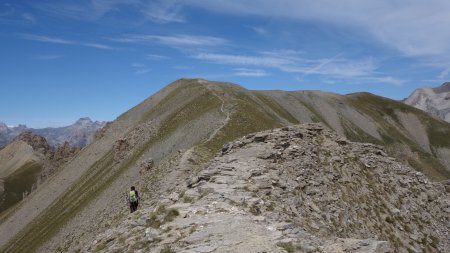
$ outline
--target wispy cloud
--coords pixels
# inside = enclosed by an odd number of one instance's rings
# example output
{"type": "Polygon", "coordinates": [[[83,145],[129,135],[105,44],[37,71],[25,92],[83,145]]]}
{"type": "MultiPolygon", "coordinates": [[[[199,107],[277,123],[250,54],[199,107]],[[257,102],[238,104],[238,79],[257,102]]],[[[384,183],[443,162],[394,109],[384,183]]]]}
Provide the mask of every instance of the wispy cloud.
{"type": "Polygon", "coordinates": [[[131,67],[135,69],[134,73],[139,75],[144,74],[145,74],[151,71],[151,70],[147,65],[139,63],[133,63],[132,62],[131,67]]]}
{"type": "Polygon", "coordinates": [[[170,57],[162,55],[154,54],[148,54],[144,57],[146,57],[146,59],[153,60],[160,60],[169,59],[170,57]]]}
{"type": "Polygon", "coordinates": [[[449,76],[450,72],[450,68],[446,68],[442,71],[441,71],[438,77],[440,80],[443,80],[449,76]]]}
{"type": "Polygon", "coordinates": [[[88,42],[77,41],[64,39],[63,38],[46,36],[41,35],[29,34],[21,34],[21,37],[28,40],[41,42],[48,43],[58,44],[73,45],[88,47],[92,48],[108,50],[112,50],[116,49],[116,48],[103,44],[88,42]]]}
{"type": "Polygon", "coordinates": [[[317,21],[351,28],[374,37],[377,41],[396,49],[405,54],[410,56],[450,54],[450,28],[450,20],[447,15],[450,11],[450,1],[436,0],[425,1],[421,0],[411,0],[404,2],[385,0],[372,1],[344,0],[337,1],[333,0],[284,0],[280,1],[258,0],[221,0],[217,1],[201,0],[187,0],[185,4],[212,11],[236,15],[253,15],[306,21],[317,21]]]}
{"type": "Polygon", "coordinates": [[[263,27],[259,26],[249,26],[247,27],[256,33],[262,36],[267,37],[270,35],[267,29],[263,27]]]}
{"type": "Polygon", "coordinates": [[[21,5],[14,5],[7,3],[3,4],[0,4],[0,23],[14,25],[24,25],[35,24],[36,20],[35,16],[28,12],[26,12],[19,6],[21,5]]]}
{"type": "Polygon", "coordinates": [[[35,16],[29,13],[23,13],[21,16],[23,19],[29,21],[29,22],[34,24],[36,23],[36,19],[35,16]]]}
{"type": "MultiPolygon", "coordinates": [[[[379,77],[371,76],[368,76],[364,77],[356,77],[349,79],[342,79],[330,78],[326,77],[321,79],[322,82],[328,84],[351,84],[355,85],[368,84],[384,84],[396,86],[403,86],[406,82],[407,84],[408,80],[399,78],[397,78],[390,76],[383,76],[379,77]]],[[[305,80],[300,78],[296,79],[301,82],[305,80]]]]}
{"type": "Polygon", "coordinates": [[[233,70],[235,71],[234,75],[239,76],[256,77],[261,77],[270,75],[264,70],[260,69],[259,69],[237,68],[233,70]]]}
{"type": "Polygon", "coordinates": [[[146,67],[146,65],[139,63],[132,63],[131,66],[135,68],[142,68],[146,67]]]}
{"type": "Polygon", "coordinates": [[[73,19],[85,22],[96,21],[100,19],[109,13],[113,12],[122,6],[126,6],[130,7],[137,8],[141,5],[141,1],[137,0],[93,0],[89,1],[65,1],[37,2],[31,4],[35,9],[51,15],[61,17],[73,19]]]}
{"type": "Polygon", "coordinates": [[[142,8],[141,12],[145,17],[146,19],[150,20],[155,23],[159,23],[161,24],[173,22],[182,23],[187,22],[181,14],[182,6],[179,1],[173,0],[158,0],[156,1],[150,1],[142,8]]]}
{"type": "Polygon", "coordinates": [[[270,67],[274,68],[283,69],[287,66],[291,66],[296,63],[290,59],[280,57],[262,56],[254,56],[244,55],[230,54],[208,53],[200,53],[192,56],[194,59],[204,60],[221,64],[237,65],[246,66],[257,66],[270,67]]]}
{"type": "Polygon", "coordinates": [[[115,50],[116,48],[103,44],[95,43],[79,42],[78,44],[82,46],[83,46],[99,49],[111,50],[115,50]]]}
{"type": "Polygon", "coordinates": [[[263,52],[257,55],[220,54],[218,53],[199,53],[191,56],[196,59],[221,64],[236,66],[242,66],[238,68],[236,74],[243,76],[263,76],[268,74],[263,70],[253,69],[247,67],[257,67],[272,68],[286,73],[301,74],[298,78],[302,79],[309,75],[314,75],[322,77],[333,78],[343,80],[358,80],[362,82],[382,83],[396,85],[402,85],[406,81],[385,75],[377,71],[378,67],[378,62],[371,58],[357,59],[348,59],[339,54],[329,58],[311,59],[301,57],[301,52],[286,50],[278,50],[275,52],[263,52]]]}
{"type": "Polygon", "coordinates": [[[194,67],[192,66],[180,65],[176,65],[171,67],[174,69],[181,70],[193,69],[194,67]]]}
{"type": "Polygon", "coordinates": [[[35,56],[31,59],[37,60],[41,60],[45,61],[46,60],[54,60],[59,59],[63,57],[63,55],[37,55],[39,56],[35,56]]]}
{"type": "Polygon", "coordinates": [[[111,40],[118,42],[127,43],[155,43],[162,44],[167,46],[176,47],[188,46],[193,47],[218,46],[228,44],[228,40],[219,37],[209,36],[200,36],[180,34],[178,35],[159,35],[137,34],[129,34],[131,35],[126,35],[119,38],[112,38],[111,40]]]}
{"type": "Polygon", "coordinates": [[[92,22],[97,21],[108,15],[113,15],[120,9],[124,7],[131,11],[134,15],[130,18],[134,18],[137,21],[142,19],[156,23],[161,24],[173,22],[185,22],[182,12],[183,5],[178,0],[153,0],[149,1],[145,0],[94,0],[90,1],[62,2],[61,1],[33,4],[34,8],[54,16],[74,19],[86,22],[92,22]]]}
{"type": "Polygon", "coordinates": [[[44,36],[40,35],[28,34],[22,34],[22,38],[29,40],[42,42],[60,44],[67,44],[71,45],[78,44],[74,41],[72,41],[60,38],[54,37],[44,36]]]}
{"type": "Polygon", "coordinates": [[[139,69],[135,71],[135,74],[142,75],[140,74],[145,74],[151,71],[151,69],[139,69]]]}

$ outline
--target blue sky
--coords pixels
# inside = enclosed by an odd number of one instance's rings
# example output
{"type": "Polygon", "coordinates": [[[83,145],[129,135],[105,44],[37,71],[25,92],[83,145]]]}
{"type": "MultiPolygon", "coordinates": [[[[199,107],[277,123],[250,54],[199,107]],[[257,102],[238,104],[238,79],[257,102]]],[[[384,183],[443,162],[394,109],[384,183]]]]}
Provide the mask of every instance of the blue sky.
{"type": "Polygon", "coordinates": [[[361,91],[365,91],[400,100],[417,88],[438,86],[450,78],[450,0],[380,0],[376,1],[354,0],[271,0],[187,0],[183,1],[102,0],[63,1],[59,0],[21,1],[7,1],[0,2],[0,120],[10,125],[22,123],[34,127],[69,125],[84,115],[96,120],[112,120],[177,78],[192,77],[237,83],[249,89],[321,90],[343,94],[361,91]]]}

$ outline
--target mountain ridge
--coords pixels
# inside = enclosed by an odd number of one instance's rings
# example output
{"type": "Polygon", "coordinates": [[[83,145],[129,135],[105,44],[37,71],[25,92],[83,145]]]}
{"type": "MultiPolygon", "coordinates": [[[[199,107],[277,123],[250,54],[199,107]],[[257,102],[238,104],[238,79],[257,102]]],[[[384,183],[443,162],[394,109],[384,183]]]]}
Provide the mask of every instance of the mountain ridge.
{"type": "Polygon", "coordinates": [[[446,160],[450,151],[450,144],[446,138],[450,132],[450,124],[430,117],[426,113],[402,103],[365,93],[345,96],[321,92],[301,91],[296,92],[274,91],[249,91],[240,86],[197,79],[179,79],[123,114],[110,124],[101,137],[85,148],[43,187],[34,193],[10,216],[0,217],[0,245],[5,252],[42,251],[66,251],[80,242],[91,240],[93,235],[118,222],[126,215],[127,209],[124,205],[123,190],[130,185],[139,183],[143,171],[147,170],[145,163],[170,168],[169,173],[156,174],[150,183],[154,185],[154,192],[146,196],[152,204],[159,203],[159,195],[166,195],[174,186],[184,184],[183,178],[198,174],[225,144],[250,133],[301,123],[321,122],[324,126],[353,141],[371,142],[378,145],[384,145],[387,153],[395,157],[401,162],[409,164],[435,180],[444,180],[449,178],[450,161],[446,160]],[[19,240],[26,240],[27,244],[19,244],[19,240]],[[14,223],[8,223],[12,220],[21,221],[14,223]]]}
{"type": "MultiPolygon", "coordinates": [[[[365,143],[353,143],[318,124],[309,123],[252,133],[226,144],[220,152],[195,176],[189,177],[186,182],[158,196],[158,202],[144,198],[141,209],[125,218],[88,242],[77,246],[81,252],[118,252],[133,251],[158,252],[168,248],[176,252],[352,252],[367,253],[400,252],[424,248],[429,252],[443,251],[450,243],[446,236],[449,232],[449,220],[445,218],[450,197],[442,183],[430,183],[424,175],[397,162],[386,154],[382,147],[365,143]],[[423,207],[423,202],[433,203],[423,207]]],[[[140,182],[140,188],[145,197],[151,194],[156,187],[152,184],[155,174],[170,173],[173,167],[163,165],[148,168],[140,182]]]]}

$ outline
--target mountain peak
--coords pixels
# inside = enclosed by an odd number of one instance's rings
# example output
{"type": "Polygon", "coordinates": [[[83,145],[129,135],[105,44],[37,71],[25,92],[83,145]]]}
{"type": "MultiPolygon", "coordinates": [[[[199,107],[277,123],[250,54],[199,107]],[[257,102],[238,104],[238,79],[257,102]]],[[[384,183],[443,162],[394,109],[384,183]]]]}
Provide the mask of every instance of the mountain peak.
{"type": "Polygon", "coordinates": [[[427,112],[431,114],[448,122],[450,122],[450,110],[449,112],[450,104],[450,82],[444,82],[441,86],[434,88],[423,88],[415,90],[408,98],[404,100],[405,103],[427,112]]]}
{"type": "Polygon", "coordinates": [[[433,91],[439,94],[439,93],[450,92],[450,82],[446,82],[444,83],[440,86],[435,88],[433,88],[433,91]]]}
{"type": "Polygon", "coordinates": [[[77,124],[88,123],[92,123],[93,121],[88,117],[83,117],[79,119],[74,123],[77,124]]]}

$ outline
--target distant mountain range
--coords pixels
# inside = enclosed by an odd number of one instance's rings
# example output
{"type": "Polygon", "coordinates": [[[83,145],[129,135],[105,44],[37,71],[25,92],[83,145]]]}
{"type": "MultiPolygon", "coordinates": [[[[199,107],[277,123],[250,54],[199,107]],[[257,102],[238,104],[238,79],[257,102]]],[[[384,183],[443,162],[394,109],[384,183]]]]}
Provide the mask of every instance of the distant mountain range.
{"type": "Polygon", "coordinates": [[[51,127],[39,129],[29,128],[25,125],[20,125],[13,127],[9,127],[4,123],[0,121],[0,148],[3,148],[17,136],[26,131],[30,131],[44,137],[50,145],[54,147],[61,146],[67,141],[71,146],[84,147],[91,141],[95,132],[106,124],[106,122],[94,121],[87,117],[78,119],[74,124],[68,126],[53,128],[51,127]]]}
{"type": "Polygon", "coordinates": [[[444,120],[450,123],[450,82],[445,82],[440,87],[432,88],[421,88],[414,91],[409,97],[404,100],[405,103],[427,112],[444,120]]]}

